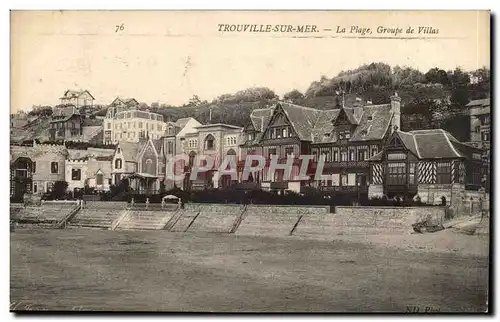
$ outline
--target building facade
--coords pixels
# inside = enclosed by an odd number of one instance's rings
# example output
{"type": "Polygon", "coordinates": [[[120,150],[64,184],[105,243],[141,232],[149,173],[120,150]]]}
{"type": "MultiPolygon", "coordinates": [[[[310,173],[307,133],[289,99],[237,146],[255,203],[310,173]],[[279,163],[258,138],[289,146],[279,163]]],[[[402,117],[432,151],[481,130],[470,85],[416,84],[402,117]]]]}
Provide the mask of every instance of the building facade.
{"type": "Polygon", "coordinates": [[[60,100],[60,104],[63,105],[72,105],[78,108],[85,106],[92,106],[94,102],[94,98],[90,93],[89,91],[85,90],[81,90],[77,91],[73,90],[66,90],[60,100]]]}
{"type": "Polygon", "coordinates": [[[50,120],[49,136],[52,141],[57,140],[69,140],[79,138],[83,135],[83,128],[84,118],[79,114],[73,114],[66,116],[59,116],[53,117],[51,121],[50,120]]]}
{"type": "MultiPolygon", "coordinates": [[[[184,143],[191,147],[197,147],[197,140],[191,138],[186,142],[186,135],[197,132],[197,127],[203,125],[194,118],[181,118],[174,122],[170,121],[166,123],[166,127],[164,141],[164,149],[167,163],[175,156],[184,153],[184,143]]],[[[175,187],[183,187],[184,180],[175,181],[172,175],[175,174],[180,174],[184,173],[184,165],[178,161],[172,169],[166,169],[166,174],[164,182],[166,189],[171,189],[175,187]]]]}
{"type": "Polygon", "coordinates": [[[403,199],[419,197],[422,202],[433,204],[450,204],[456,198],[464,196],[465,191],[477,191],[483,186],[482,177],[484,173],[484,164],[481,157],[481,150],[471,145],[460,142],[449,133],[440,129],[433,130],[421,130],[408,132],[394,131],[389,139],[388,144],[383,147],[382,151],[370,159],[369,198],[376,198],[386,197],[391,198],[399,197],[403,199]]]}
{"type": "Polygon", "coordinates": [[[67,150],[64,145],[42,144],[38,144],[34,142],[32,146],[11,146],[10,151],[10,166],[11,178],[10,193],[11,197],[21,197],[26,193],[34,193],[38,194],[51,191],[56,181],[65,181],[65,161],[68,154],[67,150]]]}
{"type": "Polygon", "coordinates": [[[165,176],[165,165],[164,138],[154,140],[150,138],[139,139],[139,142],[135,142],[119,141],[112,158],[112,184],[119,185],[123,179],[127,180],[131,189],[137,193],[154,194],[159,192],[165,176]]]}
{"type": "MultiPolygon", "coordinates": [[[[232,180],[229,175],[220,175],[218,170],[223,160],[226,156],[233,159],[236,167],[238,160],[238,147],[240,143],[240,138],[243,128],[226,124],[217,123],[197,126],[194,132],[187,133],[181,142],[182,154],[189,156],[189,161],[185,168],[184,174],[185,178],[182,188],[186,190],[202,190],[206,188],[225,188],[237,182],[239,180],[232,180]],[[212,158],[214,162],[212,169],[208,171],[198,174],[196,180],[189,180],[193,167],[198,160],[196,156],[206,156],[212,158]]],[[[202,160],[199,160],[201,164],[202,160]]]]}
{"type": "Polygon", "coordinates": [[[266,168],[250,175],[249,181],[257,182],[259,187],[265,190],[282,192],[288,190],[300,192],[307,187],[313,187],[326,193],[343,192],[360,192],[367,193],[367,185],[369,173],[369,157],[378,153],[394,127],[400,127],[400,97],[393,96],[390,104],[378,105],[359,105],[352,107],[346,107],[337,103],[337,108],[329,110],[321,110],[280,102],[267,109],[257,109],[252,112],[249,124],[245,127],[238,171],[242,171],[245,157],[250,154],[263,155],[266,160],[266,168]],[[311,180],[307,181],[295,179],[303,165],[299,155],[313,155],[314,159],[308,169],[308,175],[314,175],[318,158],[323,157],[325,162],[322,174],[329,179],[320,181],[311,180]],[[288,158],[294,158],[290,179],[284,181],[284,170],[277,170],[272,176],[269,171],[270,161],[273,157],[278,159],[278,163],[286,163],[288,158]]]}
{"type": "Polygon", "coordinates": [[[163,115],[146,111],[141,111],[134,108],[109,106],[106,117],[103,122],[104,126],[103,141],[104,144],[115,144],[120,141],[136,142],[148,136],[154,139],[158,139],[164,135],[166,126],[164,120],[163,115]]]}
{"type": "Polygon", "coordinates": [[[86,150],[76,150],[68,149],[68,155],[65,161],[65,180],[68,184],[68,190],[73,191],[76,189],[93,188],[98,191],[109,191],[112,177],[111,174],[111,163],[114,150],[108,149],[89,148],[86,150]]]}

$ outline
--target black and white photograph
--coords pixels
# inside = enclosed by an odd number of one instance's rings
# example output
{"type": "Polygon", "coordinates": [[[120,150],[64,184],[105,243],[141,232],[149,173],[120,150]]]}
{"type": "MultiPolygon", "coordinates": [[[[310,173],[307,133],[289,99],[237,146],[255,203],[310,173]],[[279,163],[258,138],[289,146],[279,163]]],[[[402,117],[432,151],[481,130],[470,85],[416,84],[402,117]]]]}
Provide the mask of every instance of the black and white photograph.
{"type": "Polygon", "coordinates": [[[490,11],[285,11],[11,10],[10,15],[10,277],[10,313],[44,312],[285,313],[488,313],[490,306],[490,228],[492,153],[490,11]]]}

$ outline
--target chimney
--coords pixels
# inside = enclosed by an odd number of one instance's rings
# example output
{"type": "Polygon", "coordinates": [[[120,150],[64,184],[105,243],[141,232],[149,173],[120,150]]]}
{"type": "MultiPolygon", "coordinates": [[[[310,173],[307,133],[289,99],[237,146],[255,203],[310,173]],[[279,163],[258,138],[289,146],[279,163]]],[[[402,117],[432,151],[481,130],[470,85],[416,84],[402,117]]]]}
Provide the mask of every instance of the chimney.
{"type": "Polygon", "coordinates": [[[401,114],[400,105],[401,99],[396,92],[391,98],[391,110],[393,117],[392,116],[391,129],[391,133],[397,129],[401,129],[400,122],[401,114]]]}

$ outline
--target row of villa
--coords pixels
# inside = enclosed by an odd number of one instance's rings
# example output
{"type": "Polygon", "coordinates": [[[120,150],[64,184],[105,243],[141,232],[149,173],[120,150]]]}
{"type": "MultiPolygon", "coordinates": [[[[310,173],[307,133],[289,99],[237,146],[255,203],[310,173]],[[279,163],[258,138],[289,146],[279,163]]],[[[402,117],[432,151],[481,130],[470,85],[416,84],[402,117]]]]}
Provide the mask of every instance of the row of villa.
{"type": "MultiPolygon", "coordinates": [[[[163,115],[139,110],[135,99],[117,99],[111,104],[103,121],[103,144],[113,144],[115,149],[97,149],[75,150],[62,145],[33,144],[33,146],[11,146],[11,196],[28,193],[42,193],[50,190],[55,181],[67,181],[70,189],[89,187],[105,191],[127,178],[132,188],[139,193],[158,193],[162,182],[167,190],[175,186],[185,190],[238,186],[279,192],[292,191],[300,193],[312,187],[325,193],[354,193],[377,197],[420,197],[423,202],[441,203],[443,195],[448,201],[469,191],[476,191],[485,186],[486,167],[483,157],[484,149],[460,142],[449,133],[441,129],[404,132],[400,130],[401,100],[396,93],[388,104],[375,105],[358,102],[349,107],[339,104],[332,110],[319,110],[279,101],[267,108],[253,110],[246,126],[242,128],[228,124],[202,124],[192,117],[165,122],[163,115]],[[306,154],[315,155],[315,162],[320,156],[325,158],[323,173],[328,180],[284,180],[283,170],[277,170],[273,176],[269,175],[270,157],[275,156],[286,164],[286,157],[294,157],[292,176],[298,174],[301,168],[299,156],[306,154]],[[262,155],[268,160],[264,169],[251,174],[244,184],[241,177],[246,156],[252,154],[262,155]],[[188,180],[196,155],[210,155],[216,160],[213,170],[200,174],[195,181],[188,180]],[[232,156],[237,162],[238,181],[218,173],[219,162],[226,156],[232,156]],[[180,154],[189,155],[189,162],[177,166],[175,172],[185,179],[172,181],[166,166],[171,158],[180,154]]],[[[74,112],[54,122],[69,122],[79,114],[74,112]]],[[[314,161],[308,168],[308,174],[314,175],[316,164],[314,161]]]]}

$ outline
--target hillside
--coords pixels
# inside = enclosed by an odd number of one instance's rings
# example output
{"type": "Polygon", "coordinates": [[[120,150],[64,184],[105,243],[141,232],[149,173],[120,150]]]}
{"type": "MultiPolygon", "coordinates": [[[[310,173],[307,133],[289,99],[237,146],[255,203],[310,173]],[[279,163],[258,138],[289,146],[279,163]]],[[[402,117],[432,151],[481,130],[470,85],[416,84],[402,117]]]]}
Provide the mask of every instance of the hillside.
{"type": "MultiPolygon", "coordinates": [[[[425,73],[409,67],[392,66],[382,63],[370,63],[351,70],[343,71],[330,78],[323,76],[318,81],[312,81],[305,93],[293,90],[285,94],[281,99],[300,105],[320,109],[334,109],[344,101],[345,106],[351,106],[358,100],[365,102],[370,101],[374,104],[388,103],[396,91],[402,100],[402,130],[406,131],[418,129],[443,128],[449,131],[460,140],[468,141],[469,122],[465,106],[470,100],[490,97],[490,70],[482,68],[468,73],[458,68],[452,71],[445,71],[435,67],[425,73]]],[[[257,108],[266,108],[280,99],[271,89],[263,87],[253,87],[230,94],[221,95],[210,102],[201,100],[195,95],[183,106],[172,106],[156,103],[149,104],[141,103],[138,107],[165,115],[165,121],[175,121],[180,118],[192,117],[203,123],[226,123],[244,127],[248,122],[251,111],[257,108]]],[[[42,137],[44,129],[48,129],[47,117],[43,117],[38,124],[32,124],[33,130],[15,134],[20,137],[25,136],[42,137]]],[[[50,115],[50,108],[44,107],[35,111],[40,115],[50,115]]],[[[108,108],[104,107],[94,116],[105,116],[108,108]]],[[[100,120],[88,120],[88,125],[102,125],[100,120]]]]}

